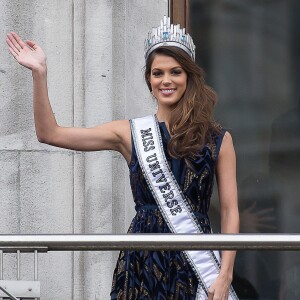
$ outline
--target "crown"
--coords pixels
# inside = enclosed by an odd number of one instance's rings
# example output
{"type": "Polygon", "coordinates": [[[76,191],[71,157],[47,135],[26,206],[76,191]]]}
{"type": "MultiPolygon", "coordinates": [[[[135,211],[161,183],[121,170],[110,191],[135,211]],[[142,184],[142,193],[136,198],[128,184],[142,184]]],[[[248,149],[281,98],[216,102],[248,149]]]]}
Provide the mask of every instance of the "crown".
{"type": "Polygon", "coordinates": [[[185,28],[180,29],[180,24],[174,25],[170,23],[170,17],[163,16],[165,17],[161,21],[160,26],[156,28],[152,28],[152,31],[148,32],[148,37],[145,41],[145,50],[144,54],[146,61],[151,52],[152,52],[159,47],[164,46],[174,46],[180,48],[190,55],[195,62],[195,46],[191,37],[186,31],[185,28]]]}

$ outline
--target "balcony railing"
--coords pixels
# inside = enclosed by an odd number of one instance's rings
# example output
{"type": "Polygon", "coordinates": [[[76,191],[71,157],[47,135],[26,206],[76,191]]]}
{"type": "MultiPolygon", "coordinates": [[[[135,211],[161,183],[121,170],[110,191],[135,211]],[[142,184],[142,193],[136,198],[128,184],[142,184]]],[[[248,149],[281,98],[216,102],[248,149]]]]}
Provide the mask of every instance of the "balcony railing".
{"type": "Polygon", "coordinates": [[[115,235],[109,234],[87,235],[72,235],[63,234],[59,235],[0,235],[0,300],[5,297],[14,300],[33,298],[37,300],[40,299],[40,283],[38,280],[38,252],[59,251],[103,251],[126,250],[221,250],[270,250],[274,251],[282,250],[289,251],[300,250],[300,234],[201,234],[193,234],[189,235],[185,234],[129,234],[115,235]],[[34,281],[20,281],[20,254],[23,252],[34,252],[34,281]],[[17,281],[7,281],[3,280],[3,253],[12,253],[17,252],[17,281]]]}
{"type": "Polygon", "coordinates": [[[205,234],[201,235],[197,234],[128,234],[114,235],[110,234],[86,235],[69,235],[65,234],[57,235],[50,235],[0,235],[0,249],[4,252],[15,252],[19,250],[22,252],[32,252],[36,250],[40,252],[55,251],[103,251],[126,250],[218,250],[300,250],[300,234],[205,234]]]}

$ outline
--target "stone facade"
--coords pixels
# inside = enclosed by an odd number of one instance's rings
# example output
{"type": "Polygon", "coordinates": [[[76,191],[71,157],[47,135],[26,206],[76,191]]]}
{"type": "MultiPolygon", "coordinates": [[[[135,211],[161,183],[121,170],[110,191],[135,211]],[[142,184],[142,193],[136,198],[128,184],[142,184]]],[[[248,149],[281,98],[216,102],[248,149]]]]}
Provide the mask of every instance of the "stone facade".
{"type": "MultiPolygon", "coordinates": [[[[149,28],[158,24],[163,15],[167,13],[168,0],[93,0],[85,1],[33,0],[27,1],[1,0],[0,5],[2,47],[0,73],[0,166],[1,170],[0,181],[0,234],[20,234],[125,233],[134,212],[126,164],[118,153],[103,152],[83,153],[60,149],[39,143],[35,136],[32,101],[32,77],[30,71],[19,66],[9,54],[5,42],[6,32],[13,31],[19,33],[22,38],[35,40],[47,54],[49,95],[58,123],[63,126],[89,127],[116,119],[123,119],[152,113],[155,108],[143,79],[143,43],[149,28]]],[[[70,253],[66,252],[39,254],[39,279],[41,283],[41,299],[47,300],[84,299],[109,299],[111,279],[117,253],[103,252],[70,253]]],[[[28,281],[33,278],[33,255],[23,254],[21,258],[21,278],[28,281]]],[[[16,262],[14,254],[5,254],[4,259],[4,279],[16,279],[16,262]]]]}

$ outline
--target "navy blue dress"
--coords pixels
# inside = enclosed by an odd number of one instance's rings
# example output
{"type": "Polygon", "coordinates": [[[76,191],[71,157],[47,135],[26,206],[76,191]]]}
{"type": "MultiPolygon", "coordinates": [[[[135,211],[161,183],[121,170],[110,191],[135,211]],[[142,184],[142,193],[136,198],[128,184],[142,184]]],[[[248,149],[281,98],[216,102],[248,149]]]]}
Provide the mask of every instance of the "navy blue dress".
{"type": "MultiPolygon", "coordinates": [[[[177,299],[194,300],[196,296],[198,281],[196,276],[182,252],[178,251],[121,251],[114,271],[111,295],[111,299],[134,300],[173,300],[177,299]]],[[[188,167],[183,159],[180,160],[172,159],[166,150],[170,137],[164,122],[159,124],[166,156],[177,181],[194,212],[205,233],[211,233],[210,222],[209,223],[208,213],[213,187],[216,163],[221,143],[224,135],[224,131],[212,136],[212,142],[204,146],[199,156],[195,159],[191,161],[191,166],[188,167]]],[[[143,176],[137,157],[133,142],[132,143],[132,158],[129,165],[130,175],[130,180],[135,206],[137,213],[133,219],[128,232],[131,233],[171,233],[160,212],[143,176]]]]}

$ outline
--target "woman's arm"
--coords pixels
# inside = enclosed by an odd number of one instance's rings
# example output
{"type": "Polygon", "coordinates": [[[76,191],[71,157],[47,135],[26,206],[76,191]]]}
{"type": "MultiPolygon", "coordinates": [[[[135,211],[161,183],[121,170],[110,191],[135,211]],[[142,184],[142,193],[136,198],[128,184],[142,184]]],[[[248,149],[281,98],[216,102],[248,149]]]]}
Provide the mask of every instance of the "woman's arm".
{"type": "Polygon", "coordinates": [[[48,96],[47,79],[47,72],[46,57],[43,51],[37,44],[32,41],[23,42],[17,34],[12,32],[8,34],[6,41],[9,46],[9,51],[20,64],[29,69],[32,70],[34,95],[34,118],[37,137],[40,142],[49,144],[55,146],[69,149],[85,151],[102,150],[115,150],[121,152],[128,162],[130,158],[130,128],[128,120],[116,121],[108,123],[92,128],[66,128],[58,125],[52,110],[48,96]]]}
{"type": "MultiPolygon", "coordinates": [[[[239,223],[238,200],[237,194],[236,171],[236,158],[232,138],[230,134],[226,131],[220,150],[216,171],[217,180],[220,205],[221,225],[221,233],[239,233],[239,223]]],[[[235,259],[236,251],[222,251],[222,261],[220,274],[210,289],[210,299],[228,299],[228,289],[232,281],[234,261],[235,259]]]]}
{"type": "MultiPolygon", "coordinates": [[[[217,178],[219,198],[220,204],[221,226],[221,233],[239,233],[239,223],[238,200],[237,192],[236,173],[236,158],[232,138],[229,132],[226,132],[221,146],[217,167],[217,178]]],[[[232,278],[234,260],[236,252],[234,251],[222,251],[222,262],[221,273],[224,272],[230,274],[232,278]]]]}

